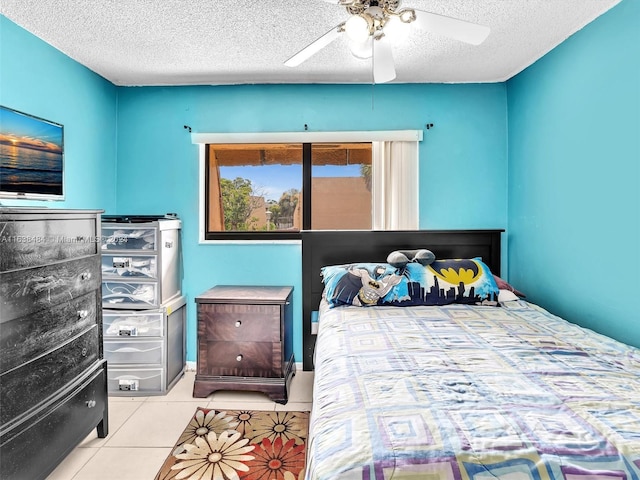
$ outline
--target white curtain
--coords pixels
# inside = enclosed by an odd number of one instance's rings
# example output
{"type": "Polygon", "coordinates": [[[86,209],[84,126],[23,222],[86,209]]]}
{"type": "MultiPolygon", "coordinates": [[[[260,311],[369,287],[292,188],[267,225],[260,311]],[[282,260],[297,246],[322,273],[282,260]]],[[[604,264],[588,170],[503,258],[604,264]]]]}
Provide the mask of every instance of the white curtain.
{"type": "Polygon", "coordinates": [[[373,173],[372,178],[373,214],[373,230],[417,230],[419,226],[419,218],[418,191],[419,187],[418,168],[418,142],[412,141],[394,141],[390,142],[373,142],[373,173]]]}

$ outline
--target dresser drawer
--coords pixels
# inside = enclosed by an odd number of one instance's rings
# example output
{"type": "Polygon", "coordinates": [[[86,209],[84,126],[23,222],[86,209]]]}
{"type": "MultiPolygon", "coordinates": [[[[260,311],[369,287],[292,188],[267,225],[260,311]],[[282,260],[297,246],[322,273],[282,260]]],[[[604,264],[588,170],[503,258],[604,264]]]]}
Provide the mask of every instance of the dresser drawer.
{"type": "Polygon", "coordinates": [[[131,251],[135,250],[152,251],[157,251],[157,231],[155,227],[141,226],[119,226],[115,227],[104,225],[102,227],[102,241],[101,248],[103,251],[108,250],[126,250],[131,251]]]}
{"type": "Polygon", "coordinates": [[[164,351],[164,340],[148,340],[136,339],[122,340],[121,341],[104,339],[104,357],[110,366],[116,364],[159,364],[163,363],[164,351]]]}
{"type": "Polygon", "coordinates": [[[91,218],[69,219],[41,219],[35,220],[5,221],[0,222],[0,242],[3,252],[0,256],[0,271],[4,271],[41,266],[58,261],[92,255],[99,253],[99,244],[97,243],[96,220],[95,216],[91,218]]]}
{"type": "Polygon", "coordinates": [[[51,307],[99,288],[101,279],[100,270],[100,255],[94,256],[52,264],[44,267],[37,267],[26,270],[19,270],[0,273],[0,309],[2,313],[1,323],[51,307]]]}
{"type": "MultiPolygon", "coordinates": [[[[90,375],[84,377],[63,399],[46,406],[30,418],[26,418],[2,435],[0,453],[1,475],[3,479],[29,479],[42,478],[42,472],[51,472],[71,449],[83,440],[90,431],[106,417],[107,407],[107,400],[105,388],[105,370],[103,365],[99,365],[90,375]],[[25,452],[34,452],[30,456],[25,452]]],[[[103,427],[106,433],[108,427],[105,420],[103,427]]]]}
{"type": "Polygon", "coordinates": [[[0,327],[2,331],[0,338],[0,374],[5,372],[50,351],[98,323],[98,318],[100,301],[99,292],[96,290],[74,299],[66,301],[48,310],[41,311],[2,323],[0,327]]]}
{"type": "Polygon", "coordinates": [[[199,372],[200,374],[218,376],[277,377],[282,375],[280,345],[268,342],[215,342],[206,342],[205,346],[207,358],[207,371],[199,372]]]}
{"type": "Polygon", "coordinates": [[[155,312],[141,311],[123,311],[103,310],[103,333],[105,337],[160,337],[164,335],[163,321],[164,315],[162,311],[155,312]]]}
{"type": "Polygon", "coordinates": [[[158,285],[154,282],[130,281],[104,281],[102,284],[102,290],[103,306],[106,308],[157,308],[161,303],[159,298],[158,285]]]}
{"type": "Polygon", "coordinates": [[[121,278],[125,279],[138,278],[142,278],[157,279],[157,257],[154,255],[138,255],[116,254],[103,254],[101,267],[103,278],[121,278]]]}
{"type": "Polygon", "coordinates": [[[198,310],[198,324],[206,330],[199,332],[207,340],[242,341],[277,342],[281,340],[280,322],[281,308],[277,305],[224,304],[201,304],[198,310]]]}
{"type": "Polygon", "coordinates": [[[98,325],[94,325],[89,330],[53,351],[30,362],[8,371],[0,376],[0,424],[4,424],[15,417],[24,413],[46,399],[62,387],[78,378],[99,359],[100,342],[98,325]]]}
{"type": "Polygon", "coordinates": [[[113,393],[128,394],[128,392],[150,393],[150,394],[164,391],[166,387],[164,384],[165,372],[163,368],[114,368],[109,365],[108,374],[108,392],[113,393]]]}

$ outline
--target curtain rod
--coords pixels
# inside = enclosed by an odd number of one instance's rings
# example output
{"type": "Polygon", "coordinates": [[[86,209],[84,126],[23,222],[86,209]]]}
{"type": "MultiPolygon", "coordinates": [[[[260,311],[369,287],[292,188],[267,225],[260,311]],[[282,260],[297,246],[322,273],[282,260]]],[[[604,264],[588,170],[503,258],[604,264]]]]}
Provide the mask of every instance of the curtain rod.
{"type": "MultiPolygon", "coordinates": [[[[192,144],[239,143],[290,143],[297,142],[301,143],[342,142],[400,141],[423,141],[423,130],[386,130],[384,131],[346,131],[320,132],[316,131],[292,132],[214,133],[205,133],[191,132],[192,144]]],[[[185,125],[185,128],[191,131],[191,127],[185,125]]]]}

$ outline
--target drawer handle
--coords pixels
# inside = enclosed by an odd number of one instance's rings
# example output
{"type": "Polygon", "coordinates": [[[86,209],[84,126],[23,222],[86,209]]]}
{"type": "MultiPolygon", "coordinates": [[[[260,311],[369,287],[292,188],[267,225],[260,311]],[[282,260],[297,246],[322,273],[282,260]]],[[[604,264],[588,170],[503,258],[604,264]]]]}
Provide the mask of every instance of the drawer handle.
{"type": "Polygon", "coordinates": [[[85,357],[87,356],[88,350],[86,347],[84,348],[82,348],[81,353],[82,356],[85,357]]]}
{"type": "Polygon", "coordinates": [[[236,359],[238,362],[242,361],[243,357],[243,356],[244,355],[241,354],[237,355],[236,359]]]}
{"type": "Polygon", "coordinates": [[[84,280],[89,280],[91,277],[91,273],[89,272],[83,272],[81,275],[81,279],[84,280]]]}
{"type": "Polygon", "coordinates": [[[94,400],[90,400],[86,401],[87,408],[94,408],[96,405],[96,401],[94,400]]]}
{"type": "Polygon", "coordinates": [[[89,314],[88,310],[80,310],[77,312],[78,318],[79,319],[83,319],[87,318],[88,314],[89,314]]]}
{"type": "Polygon", "coordinates": [[[242,322],[239,320],[235,322],[235,327],[238,328],[241,326],[242,322]]]}

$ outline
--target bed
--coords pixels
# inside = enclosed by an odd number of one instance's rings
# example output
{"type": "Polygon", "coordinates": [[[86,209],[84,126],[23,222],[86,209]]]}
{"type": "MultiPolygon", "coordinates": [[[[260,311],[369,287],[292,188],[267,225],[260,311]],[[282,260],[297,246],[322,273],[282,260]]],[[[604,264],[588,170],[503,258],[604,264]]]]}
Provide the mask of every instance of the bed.
{"type": "Polygon", "coordinates": [[[313,400],[309,434],[306,478],[310,480],[343,479],[505,479],[628,480],[640,478],[640,351],[570,323],[525,300],[511,296],[502,301],[429,304],[356,306],[347,302],[334,304],[335,296],[324,292],[320,268],[368,262],[383,265],[390,252],[429,248],[438,259],[477,259],[489,275],[500,275],[500,246],[502,231],[405,232],[303,232],[304,347],[315,370],[313,400]],[[317,336],[312,320],[317,310],[317,336]]]}

